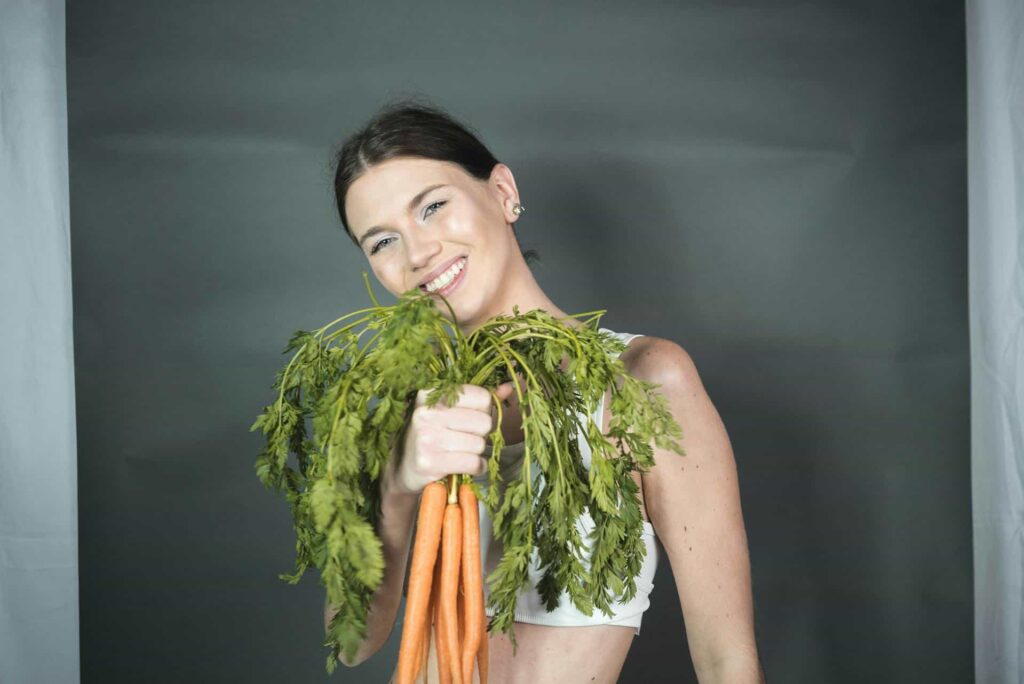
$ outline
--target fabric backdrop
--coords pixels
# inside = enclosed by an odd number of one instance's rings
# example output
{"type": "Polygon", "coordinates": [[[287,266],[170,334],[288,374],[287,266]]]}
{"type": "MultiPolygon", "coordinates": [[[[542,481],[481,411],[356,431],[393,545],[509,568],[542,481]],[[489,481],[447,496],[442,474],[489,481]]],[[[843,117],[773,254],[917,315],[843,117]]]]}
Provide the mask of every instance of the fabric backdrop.
{"type": "MultiPolygon", "coordinates": [[[[389,96],[421,92],[470,122],[514,173],[527,210],[519,224],[525,247],[541,252],[536,276],[555,302],[569,313],[605,308],[608,328],[674,339],[691,353],[729,432],[737,459],[752,560],[758,642],[770,682],[966,682],[973,676],[964,6],[961,2],[821,1],[477,3],[181,2],[95,0],[68,4],[68,69],[78,410],[83,680],[99,682],[323,681],[322,591],[313,572],[295,587],[276,578],[292,567],[294,546],[287,504],[262,489],[251,466],[262,444],[247,428],[267,402],[288,336],[368,303],[359,273],[366,262],[345,238],[331,208],[329,150],[389,96]]],[[[660,563],[649,612],[625,666],[622,682],[694,681],[670,565],[660,563]]],[[[337,681],[380,682],[391,672],[400,628],[378,655],[337,681]]]]}
{"type": "Polygon", "coordinates": [[[65,8],[61,0],[0,0],[0,681],[4,684],[63,684],[79,681],[79,657],[76,439],[68,198],[68,161],[65,59],[65,8]]]}
{"type": "Polygon", "coordinates": [[[969,115],[970,295],[972,462],[974,554],[976,681],[980,684],[998,684],[1024,681],[1024,584],[1021,577],[1024,572],[1024,5],[1016,0],[975,0],[967,3],[967,28],[969,115]]]}

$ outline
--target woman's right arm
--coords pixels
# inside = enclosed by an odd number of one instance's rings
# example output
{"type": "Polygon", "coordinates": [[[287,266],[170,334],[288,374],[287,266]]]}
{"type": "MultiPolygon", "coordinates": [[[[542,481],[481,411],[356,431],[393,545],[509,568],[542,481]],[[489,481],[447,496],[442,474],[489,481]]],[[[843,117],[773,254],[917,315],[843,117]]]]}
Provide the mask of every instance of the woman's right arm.
{"type": "MultiPolygon", "coordinates": [[[[367,637],[360,646],[353,661],[346,661],[343,655],[338,658],[340,662],[349,667],[358,665],[377,652],[388,639],[393,628],[401,601],[402,591],[413,530],[418,510],[419,493],[402,491],[395,486],[393,466],[396,460],[393,455],[388,470],[381,479],[381,514],[376,532],[381,539],[384,564],[383,581],[372,599],[367,618],[367,637]]],[[[325,602],[325,630],[337,610],[325,602]]]]}
{"type": "MultiPolygon", "coordinates": [[[[463,384],[463,392],[451,408],[441,403],[434,407],[425,406],[426,391],[420,391],[403,440],[400,454],[392,453],[388,466],[380,480],[382,506],[377,531],[383,546],[384,573],[382,583],[372,598],[367,618],[367,637],[360,645],[355,658],[348,662],[342,653],[338,661],[349,667],[357,666],[378,651],[391,635],[399,608],[420,495],[426,485],[451,473],[481,474],[486,472],[485,438],[494,428],[491,393],[483,387],[463,384]]],[[[510,381],[498,387],[495,392],[499,400],[504,400],[514,391],[510,381]]],[[[324,620],[326,628],[338,610],[325,602],[324,620]]]]}

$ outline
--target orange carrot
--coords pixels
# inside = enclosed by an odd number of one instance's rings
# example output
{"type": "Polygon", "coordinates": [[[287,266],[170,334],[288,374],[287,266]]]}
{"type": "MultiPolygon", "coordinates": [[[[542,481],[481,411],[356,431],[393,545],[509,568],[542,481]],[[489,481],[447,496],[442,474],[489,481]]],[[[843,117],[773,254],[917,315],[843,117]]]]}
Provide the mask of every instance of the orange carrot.
{"type": "Polygon", "coordinates": [[[428,670],[431,635],[431,618],[427,618],[423,638],[422,658],[421,665],[418,667],[417,678],[421,670],[424,674],[424,682],[429,682],[429,675],[428,670]]]}
{"type": "Polygon", "coordinates": [[[453,502],[453,491],[445,511],[442,536],[442,560],[440,604],[439,608],[443,617],[444,627],[447,633],[449,661],[453,684],[463,684],[460,651],[458,637],[457,594],[460,574],[462,531],[462,514],[457,502],[453,502]]]}
{"type": "Polygon", "coordinates": [[[490,666],[488,659],[487,649],[490,643],[488,639],[486,630],[484,630],[482,639],[480,639],[480,649],[476,653],[476,667],[480,669],[480,684],[487,684],[487,671],[490,666]]]}
{"type": "Polygon", "coordinates": [[[421,495],[417,524],[417,530],[409,576],[405,615],[399,653],[397,684],[413,684],[417,663],[418,643],[422,635],[423,622],[427,619],[432,579],[432,570],[436,560],[447,494],[445,486],[437,482],[432,482],[425,487],[421,495]]]}
{"type": "Polygon", "coordinates": [[[475,661],[482,641],[482,624],[485,620],[480,551],[480,534],[478,504],[472,487],[468,484],[462,484],[459,489],[459,504],[462,512],[463,524],[462,584],[463,594],[463,621],[465,632],[462,643],[461,664],[463,679],[466,684],[471,684],[475,661]]]}
{"type": "MultiPolygon", "coordinates": [[[[462,588],[461,569],[460,567],[460,580],[457,592],[456,612],[458,627],[458,639],[460,658],[465,641],[464,610],[464,601],[462,588]]],[[[465,682],[465,677],[462,678],[465,682]]]]}
{"type": "Polygon", "coordinates": [[[424,649],[422,639],[422,634],[416,638],[417,645],[416,649],[415,664],[415,668],[412,675],[413,683],[418,679],[422,665],[424,649]]]}
{"type": "Polygon", "coordinates": [[[451,684],[451,678],[448,654],[448,645],[447,634],[444,628],[444,623],[440,610],[440,598],[442,559],[440,552],[436,561],[431,605],[434,622],[435,646],[438,670],[438,680],[440,684],[451,684]]]}
{"type": "MultiPolygon", "coordinates": [[[[420,637],[418,651],[419,655],[417,659],[416,670],[414,674],[414,681],[419,681],[421,672],[425,674],[428,666],[429,660],[432,620],[432,604],[427,607],[427,618],[424,622],[423,630],[420,637]]],[[[431,601],[433,600],[433,584],[432,586],[431,601]]],[[[429,682],[429,678],[424,680],[429,682]]]]}

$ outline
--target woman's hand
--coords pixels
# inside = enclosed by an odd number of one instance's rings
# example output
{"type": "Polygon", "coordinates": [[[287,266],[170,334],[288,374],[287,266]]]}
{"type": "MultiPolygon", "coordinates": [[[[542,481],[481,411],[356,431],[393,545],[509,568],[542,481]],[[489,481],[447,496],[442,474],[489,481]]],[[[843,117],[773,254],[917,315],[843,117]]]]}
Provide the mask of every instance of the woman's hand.
{"type": "MultiPolygon", "coordinates": [[[[443,401],[432,407],[426,406],[427,389],[417,392],[415,406],[403,440],[397,464],[391,475],[391,486],[397,493],[418,494],[427,484],[453,473],[479,475],[486,472],[486,459],[483,455],[488,446],[485,438],[495,429],[494,403],[489,390],[477,385],[463,384],[460,396],[454,405],[449,407],[443,401]]],[[[499,386],[495,391],[500,401],[508,398],[514,389],[512,383],[508,382],[499,386]]]]}
{"type": "MultiPolygon", "coordinates": [[[[382,499],[381,514],[377,520],[376,531],[382,543],[384,560],[384,579],[374,595],[367,617],[367,635],[353,659],[348,661],[343,653],[338,659],[347,666],[354,668],[379,650],[393,630],[399,608],[417,513],[419,496],[426,485],[451,473],[479,474],[485,471],[486,461],[483,457],[485,438],[493,429],[496,413],[490,413],[494,404],[490,391],[480,386],[465,384],[455,406],[448,407],[442,402],[432,408],[426,406],[427,390],[419,391],[405,432],[393,447],[386,469],[379,482],[382,499]]],[[[324,610],[325,630],[329,630],[331,621],[340,609],[327,602],[324,610]]],[[[494,390],[503,402],[514,389],[510,381],[494,390]]]]}

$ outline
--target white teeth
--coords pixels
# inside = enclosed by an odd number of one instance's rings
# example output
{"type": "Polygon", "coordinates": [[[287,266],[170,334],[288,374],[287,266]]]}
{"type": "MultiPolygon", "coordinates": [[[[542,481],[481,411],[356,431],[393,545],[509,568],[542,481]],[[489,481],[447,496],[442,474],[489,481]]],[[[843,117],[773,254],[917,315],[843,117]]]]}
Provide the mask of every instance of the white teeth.
{"type": "Polygon", "coordinates": [[[463,258],[432,281],[425,286],[427,292],[433,292],[444,287],[448,284],[455,278],[465,265],[465,259],[463,258]]]}

